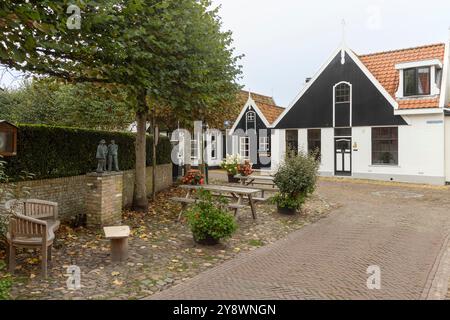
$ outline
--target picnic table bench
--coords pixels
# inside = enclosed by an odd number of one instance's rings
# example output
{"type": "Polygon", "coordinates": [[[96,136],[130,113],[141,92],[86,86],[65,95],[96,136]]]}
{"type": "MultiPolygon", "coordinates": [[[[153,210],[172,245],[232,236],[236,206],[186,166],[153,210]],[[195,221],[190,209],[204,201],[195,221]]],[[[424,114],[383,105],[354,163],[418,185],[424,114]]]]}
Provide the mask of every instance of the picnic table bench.
{"type": "Polygon", "coordinates": [[[225,195],[225,197],[230,197],[236,201],[227,205],[227,207],[233,210],[235,217],[238,213],[239,209],[245,208],[249,206],[251,210],[253,219],[257,218],[256,208],[255,203],[259,199],[255,199],[254,195],[262,191],[261,190],[248,188],[236,187],[229,186],[209,185],[202,186],[190,185],[182,185],[181,188],[188,190],[186,197],[175,197],[171,198],[171,200],[182,203],[182,208],[178,217],[178,220],[181,220],[181,216],[187,205],[194,204],[200,200],[193,197],[194,191],[201,189],[206,190],[211,192],[215,195],[225,195]],[[244,200],[248,200],[248,204],[244,204],[244,200]]]}

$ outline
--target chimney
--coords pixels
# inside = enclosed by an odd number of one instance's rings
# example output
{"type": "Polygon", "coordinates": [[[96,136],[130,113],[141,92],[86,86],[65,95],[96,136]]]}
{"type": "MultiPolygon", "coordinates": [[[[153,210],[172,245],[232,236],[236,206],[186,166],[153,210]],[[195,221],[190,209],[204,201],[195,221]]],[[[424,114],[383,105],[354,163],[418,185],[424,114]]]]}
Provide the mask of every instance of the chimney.
{"type": "Polygon", "coordinates": [[[309,83],[312,79],[311,77],[308,77],[305,79],[305,83],[309,83]]]}

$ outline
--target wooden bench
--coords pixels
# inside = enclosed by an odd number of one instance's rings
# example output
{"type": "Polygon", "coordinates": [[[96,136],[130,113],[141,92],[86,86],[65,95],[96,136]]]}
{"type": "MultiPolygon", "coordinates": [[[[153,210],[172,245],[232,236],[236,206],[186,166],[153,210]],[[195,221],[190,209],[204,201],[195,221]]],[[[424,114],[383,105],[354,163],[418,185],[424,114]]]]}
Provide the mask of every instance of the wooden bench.
{"type": "Polygon", "coordinates": [[[49,228],[55,232],[57,231],[60,225],[60,221],[58,217],[58,203],[49,201],[34,199],[14,199],[6,202],[5,205],[5,209],[11,214],[19,214],[24,216],[41,220],[46,221],[49,228]]]}
{"type": "Polygon", "coordinates": [[[122,262],[128,259],[128,240],[130,233],[130,226],[113,226],[111,227],[104,227],[105,238],[110,240],[111,250],[111,260],[114,262],[122,262]]]}
{"type": "Polygon", "coordinates": [[[54,232],[58,229],[60,222],[58,219],[58,203],[40,200],[32,199],[29,200],[10,200],[5,203],[6,210],[11,214],[9,224],[9,228],[7,233],[8,249],[8,261],[10,274],[14,272],[16,264],[16,248],[24,248],[41,249],[42,262],[42,277],[47,278],[47,264],[52,258],[52,247],[55,237],[54,232]]]}

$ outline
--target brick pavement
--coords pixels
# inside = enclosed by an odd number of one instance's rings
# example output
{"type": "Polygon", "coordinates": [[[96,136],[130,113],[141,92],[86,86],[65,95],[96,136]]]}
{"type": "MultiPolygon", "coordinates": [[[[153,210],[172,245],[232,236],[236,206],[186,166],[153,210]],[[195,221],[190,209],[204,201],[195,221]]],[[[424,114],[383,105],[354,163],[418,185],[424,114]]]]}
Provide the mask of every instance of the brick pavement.
{"type": "Polygon", "coordinates": [[[449,190],[441,189],[344,182],[322,181],[317,192],[330,201],[341,205],[329,217],[293,233],[281,241],[240,256],[177,286],[149,298],[152,299],[376,299],[423,299],[429,296],[443,246],[450,229],[450,207],[449,190]],[[366,284],[367,277],[366,270],[369,265],[381,266],[381,290],[368,290],[366,284]]]}

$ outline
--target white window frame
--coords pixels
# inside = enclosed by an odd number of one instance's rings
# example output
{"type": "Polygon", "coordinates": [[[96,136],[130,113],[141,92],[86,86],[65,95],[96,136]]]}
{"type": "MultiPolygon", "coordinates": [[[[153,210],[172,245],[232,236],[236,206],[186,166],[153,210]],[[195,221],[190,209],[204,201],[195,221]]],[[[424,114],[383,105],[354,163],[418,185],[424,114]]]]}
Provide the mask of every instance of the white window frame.
{"type": "Polygon", "coordinates": [[[262,152],[268,152],[270,148],[269,137],[267,136],[262,136],[264,137],[259,137],[259,151],[262,152]]]}
{"type": "Polygon", "coordinates": [[[246,113],[246,130],[248,130],[248,124],[250,123],[254,123],[254,129],[256,129],[256,112],[252,110],[246,113]]]}
{"type": "Polygon", "coordinates": [[[194,139],[192,139],[191,142],[191,160],[198,160],[199,154],[199,147],[198,140],[194,139]]]}
{"type": "Polygon", "coordinates": [[[337,103],[336,102],[336,89],[339,85],[344,84],[348,85],[350,88],[350,101],[344,103],[349,103],[350,107],[349,114],[349,127],[352,127],[352,102],[353,98],[352,89],[352,84],[346,81],[341,81],[333,86],[333,125],[334,129],[336,126],[336,122],[335,124],[336,118],[335,110],[336,108],[336,104],[342,104],[345,102],[337,103]]]}
{"type": "Polygon", "coordinates": [[[239,153],[241,157],[245,160],[249,160],[250,154],[250,138],[246,136],[244,137],[239,137],[239,153]]]}
{"type": "Polygon", "coordinates": [[[214,134],[212,134],[211,137],[211,153],[210,151],[211,160],[217,160],[218,158],[218,135],[214,134]],[[214,151],[214,155],[213,157],[213,153],[214,151]]]}

